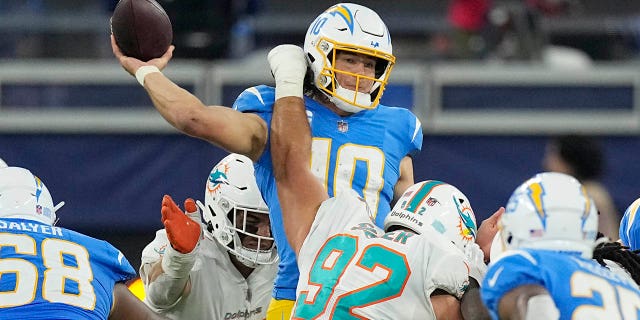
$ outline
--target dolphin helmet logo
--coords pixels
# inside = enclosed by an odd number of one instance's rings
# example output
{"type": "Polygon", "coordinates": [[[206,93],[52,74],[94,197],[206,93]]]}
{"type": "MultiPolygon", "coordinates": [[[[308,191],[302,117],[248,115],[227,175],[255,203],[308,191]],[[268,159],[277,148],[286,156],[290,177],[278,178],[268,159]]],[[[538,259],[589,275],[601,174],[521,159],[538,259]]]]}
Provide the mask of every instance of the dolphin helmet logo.
{"type": "Polygon", "coordinates": [[[211,172],[208,179],[207,188],[209,192],[214,192],[218,190],[222,184],[229,184],[227,174],[230,167],[225,163],[216,167],[215,171],[211,172]]]}
{"type": "Polygon", "coordinates": [[[476,237],[476,233],[477,227],[472,217],[473,211],[469,205],[464,205],[453,195],[453,202],[455,203],[457,211],[460,217],[461,221],[459,225],[461,237],[462,235],[466,240],[470,240],[476,237]]]}

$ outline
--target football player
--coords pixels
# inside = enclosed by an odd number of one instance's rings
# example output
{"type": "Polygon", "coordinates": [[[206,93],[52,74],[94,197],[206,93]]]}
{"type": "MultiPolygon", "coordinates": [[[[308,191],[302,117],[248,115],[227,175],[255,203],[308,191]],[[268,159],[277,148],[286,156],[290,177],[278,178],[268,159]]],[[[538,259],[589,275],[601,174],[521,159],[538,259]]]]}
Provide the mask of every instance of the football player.
{"type": "Polygon", "coordinates": [[[169,196],[164,196],[162,204],[162,219],[165,229],[157,231],[156,237],[143,251],[140,273],[145,287],[147,304],[157,311],[173,319],[264,319],[271,297],[275,275],[277,271],[277,256],[270,230],[269,211],[259,192],[255,181],[253,164],[247,157],[232,153],[214,166],[207,179],[205,189],[205,203],[202,207],[203,225],[195,202],[191,199],[185,200],[185,215],[169,196]]]}
{"type": "Polygon", "coordinates": [[[0,168],[0,319],[166,319],[155,314],[129,291],[125,283],[136,276],[134,269],[121,252],[108,243],[55,225],[58,206],[54,207],[51,195],[41,180],[26,169],[18,167],[0,168]]]}
{"type": "MultiPolygon", "coordinates": [[[[293,55],[285,50],[275,51],[270,60],[292,65],[281,71],[281,79],[286,83],[293,79],[289,86],[303,85],[308,118],[313,122],[312,132],[313,136],[312,170],[331,196],[355,189],[371,207],[377,225],[381,226],[392,202],[414,183],[412,156],[421,150],[423,136],[421,123],[409,109],[383,106],[379,102],[395,63],[389,31],[377,13],[367,7],[348,3],[341,3],[331,7],[317,17],[310,25],[305,37],[303,56],[293,55]]],[[[237,98],[232,109],[219,106],[205,107],[200,100],[168,79],[160,71],[168,64],[173,48],[169,49],[163,57],[146,62],[123,56],[112,37],[113,52],[123,67],[143,84],[156,108],[167,121],[186,134],[203,139],[230,152],[243,154],[254,160],[258,185],[271,212],[270,217],[280,260],[280,266],[273,293],[274,300],[270,308],[268,319],[288,318],[295,296],[298,273],[295,256],[286,239],[276,192],[271,163],[271,154],[268,141],[274,101],[286,91],[287,84],[281,85],[279,90],[264,85],[248,88],[237,98]]],[[[497,229],[485,228],[487,232],[479,231],[478,243],[489,245],[497,229]]]]}
{"type": "Polygon", "coordinates": [[[536,175],[518,187],[511,196],[501,220],[501,238],[507,250],[496,261],[492,261],[481,288],[482,298],[494,319],[637,319],[640,300],[640,291],[630,278],[620,276],[598,264],[592,258],[597,232],[597,211],[592,200],[587,194],[584,187],[574,178],[566,174],[546,172],[536,175]]]}
{"type": "MultiPolygon", "coordinates": [[[[276,91],[283,94],[275,102],[271,136],[272,161],[287,239],[298,259],[298,265],[301,272],[298,284],[298,295],[291,319],[395,319],[400,316],[404,319],[461,319],[461,299],[469,286],[470,266],[463,250],[474,240],[477,230],[474,214],[466,197],[454,187],[438,181],[427,181],[416,184],[406,190],[384,221],[385,231],[375,225],[375,216],[365,200],[354,191],[348,190],[330,198],[321,182],[314,175],[309,166],[311,160],[312,138],[301,89],[281,92],[281,68],[270,59],[273,72],[276,79],[276,91]],[[442,210],[432,209],[435,205],[442,210]]],[[[289,46],[290,54],[304,55],[301,49],[289,46]]],[[[270,58],[281,48],[276,48],[269,54],[270,58]]],[[[484,266],[484,259],[480,258],[480,263],[484,266]]]]}

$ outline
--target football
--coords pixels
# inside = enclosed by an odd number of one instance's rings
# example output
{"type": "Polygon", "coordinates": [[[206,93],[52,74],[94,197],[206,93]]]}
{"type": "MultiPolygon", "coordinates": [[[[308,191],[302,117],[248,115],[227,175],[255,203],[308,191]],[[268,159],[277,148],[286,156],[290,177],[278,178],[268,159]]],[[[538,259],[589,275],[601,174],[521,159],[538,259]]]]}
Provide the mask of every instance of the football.
{"type": "Polygon", "coordinates": [[[136,58],[143,61],[147,61],[162,56],[172,43],[173,35],[172,26],[169,17],[161,6],[155,0],[120,0],[114,10],[111,20],[111,31],[114,36],[117,45],[125,55],[136,58]]]}

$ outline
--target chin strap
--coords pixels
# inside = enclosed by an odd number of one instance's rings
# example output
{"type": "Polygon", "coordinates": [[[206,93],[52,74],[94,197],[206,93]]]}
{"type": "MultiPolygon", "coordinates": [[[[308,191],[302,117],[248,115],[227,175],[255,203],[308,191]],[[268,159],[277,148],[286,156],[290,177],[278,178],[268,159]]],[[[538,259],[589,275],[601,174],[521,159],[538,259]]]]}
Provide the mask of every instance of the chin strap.
{"type": "Polygon", "coordinates": [[[367,106],[371,106],[371,95],[366,93],[357,92],[341,87],[337,82],[336,90],[334,95],[327,94],[329,100],[333,103],[339,108],[347,112],[355,113],[368,109],[357,105],[367,106]],[[355,104],[345,101],[337,97],[341,97],[347,100],[353,101],[355,97],[355,104]],[[346,97],[351,97],[351,99],[347,99],[346,97]]]}

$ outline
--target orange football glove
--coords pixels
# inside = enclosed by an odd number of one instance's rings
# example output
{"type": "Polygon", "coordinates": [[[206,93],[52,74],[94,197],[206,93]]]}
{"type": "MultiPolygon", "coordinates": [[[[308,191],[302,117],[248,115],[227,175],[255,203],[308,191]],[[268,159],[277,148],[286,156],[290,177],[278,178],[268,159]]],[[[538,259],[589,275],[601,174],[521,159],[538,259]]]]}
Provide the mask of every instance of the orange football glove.
{"type": "MultiPolygon", "coordinates": [[[[176,204],[168,194],[163,197],[161,210],[162,218],[162,223],[164,224],[169,241],[172,247],[177,251],[184,254],[191,252],[196,246],[199,240],[201,232],[200,224],[187,216],[176,204]]],[[[187,199],[185,202],[185,207],[189,213],[195,211],[197,208],[193,199],[187,199]]]]}

